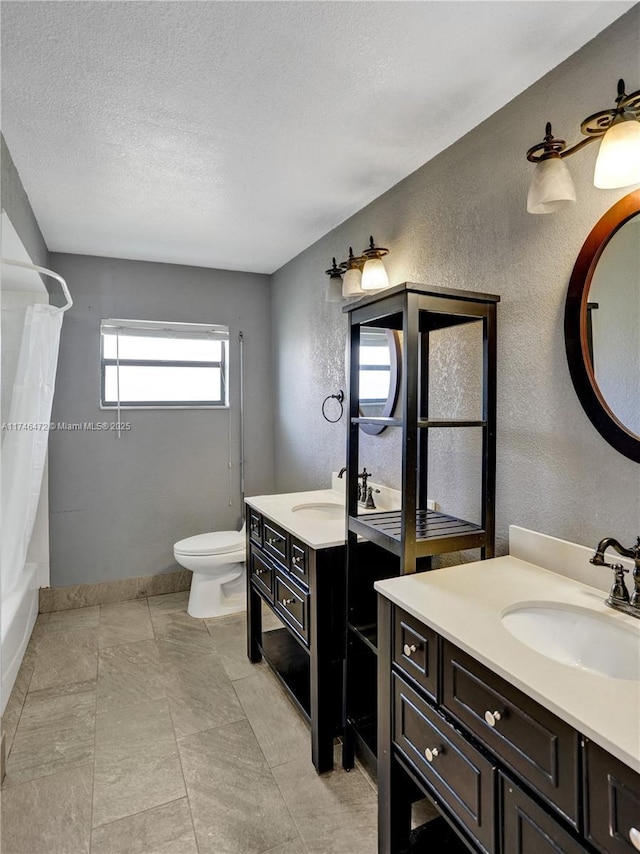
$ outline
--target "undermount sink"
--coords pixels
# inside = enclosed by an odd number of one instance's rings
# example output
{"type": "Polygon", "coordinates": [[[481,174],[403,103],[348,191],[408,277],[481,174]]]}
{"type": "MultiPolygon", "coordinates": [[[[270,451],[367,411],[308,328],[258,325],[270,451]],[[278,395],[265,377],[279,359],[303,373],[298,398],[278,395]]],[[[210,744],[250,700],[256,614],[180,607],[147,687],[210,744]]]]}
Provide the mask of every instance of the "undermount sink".
{"type": "Polygon", "coordinates": [[[640,680],[640,632],[633,627],[616,621],[614,615],[610,618],[579,607],[550,602],[529,602],[519,604],[506,610],[501,617],[504,627],[517,639],[542,655],[565,665],[617,679],[630,680],[640,680]]]}
{"type": "Polygon", "coordinates": [[[343,504],[331,502],[317,502],[296,505],[291,508],[292,512],[301,514],[310,519],[323,520],[327,521],[343,519],[345,515],[345,508],[343,504]]]}

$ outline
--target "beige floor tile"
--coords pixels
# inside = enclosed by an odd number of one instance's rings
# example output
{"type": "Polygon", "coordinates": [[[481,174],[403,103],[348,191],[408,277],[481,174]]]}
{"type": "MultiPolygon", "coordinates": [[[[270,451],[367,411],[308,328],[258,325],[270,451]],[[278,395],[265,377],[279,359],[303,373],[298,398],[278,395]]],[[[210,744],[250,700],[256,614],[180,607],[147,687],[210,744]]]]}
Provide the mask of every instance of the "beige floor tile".
{"type": "Polygon", "coordinates": [[[254,674],[254,666],[247,657],[246,621],[244,612],[243,614],[205,620],[215,650],[220,656],[229,678],[233,680],[241,679],[254,674]]]}
{"type": "Polygon", "coordinates": [[[294,707],[270,670],[264,669],[252,676],[234,682],[234,687],[260,746],[270,766],[274,766],[288,762],[295,756],[311,757],[311,739],[310,730],[300,714],[294,707]]]}
{"type": "MultiPolygon", "coordinates": [[[[204,620],[217,652],[221,655],[224,667],[232,680],[242,679],[255,673],[255,665],[250,662],[247,656],[246,612],[232,615],[204,620]]],[[[281,628],[283,624],[270,609],[263,605],[262,617],[263,621],[263,630],[267,631],[276,628],[281,628]]]]}
{"type": "Polygon", "coordinates": [[[207,630],[204,620],[191,617],[187,614],[186,610],[163,610],[155,608],[150,611],[154,632],[156,636],[197,636],[207,634],[207,630]]]}
{"type": "Polygon", "coordinates": [[[96,683],[93,681],[28,693],[8,759],[5,786],[56,773],[63,770],[92,763],[94,751],[96,683]]]}
{"type": "Polygon", "coordinates": [[[10,696],[1,719],[2,723],[2,731],[5,736],[5,756],[9,755],[14,737],[30,685],[36,659],[35,644],[29,643],[19,670],[10,696]]]}
{"type": "Polygon", "coordinates": [[[95,680],[97,675],[98,630],[94,628],[73,629],[49,632],[45,628],[34,640],[35,658],[34,669],[29,690],[34,691],[80,682],[95,680]]]}
{"type": "Polygon", "coordinates": [[[307,854],[307,850],[301,838],[299,836],[298,838],[270,849],[266,852],[262,854],[307,854]]]}
{"type": "Polygon", "coordinates": [[[0,849],[3,854],[88,854],[90,841],[92,777],[93,769],[89,766],[84,766],[21,784],[4,790],[2,797],[2,824],[0,849]]]}
{"type": "Polygon", "coordinates": [[[193,619],[179,612],[171,612],[157,615],[152,612],[152,620],[158,647],[165,658],[170,659],[181,660],[184,664],[203,655],[215,653],[215,647],[203,621],[193,619]]]}
{"type": "Polygon", "coordinates": [[[377,801],[376,794],[357,768],[348,773],[340,768],[320,776],[316,774],[311,762],[300,758],[274,768],[273,772],[283,797],[301,835],[309,854],[377,854],[377,801]]]}
{"type": "Polygon", "coordinates": [[[191,816],[187,799],[183,798],[153,809],[95,828],[92,833],[91,844],[91,854],[198,854],[191,816]]]}
{"type": "Polygon", "coordinates": [[[101,712],[151,700],[157,700],[166,696],[165,682],[160,663],[158,648],[154,639],[139,642],[112,646],[100,649],[98,659],[98,680],[97,707],[101,712]]]}
{"type": "Polygon", "coordinates": [[[125,602],[102,605],[100,611],[99,644],[100,648],[136,642],[154,638],[147,600],[142,599],[125,602]]]}
{"type": "Polygon", "coordinates": [[[175,612],[175,611],[187,613],[187,605],[189,597],[189,590],[180,591],[180,592],[151,596],[147,600],[151,613],[156,614],[175,612]]]}
{"type": "Polygon", "coordinates": [[[260,854],[299,836],[248,722],[243,721],[203,732],[178,740],[180,753],[200,854],[260,854]]]}
{"type": "Polygon", "coordinates": [[[47,616],[50,618],[46,624],[46,631],[60,631],[72,629],[97,628],[99,624],[100,614],[100,606],[94,606],[63,611],[54,612],[47,616]]]}
{"type": "Polygon", "coordinates": [[[165,662],[165,679],[168,702],[177,738],[210,728],[245,719],[245,713],[218,656],[213,654],[195,656],[188,667],[165,662]]]}
{"type": "Polygon", "coordinates": [[[185,797],[185,788],[172,724],[166,700],[143,703],[97,714],[96,731],[93,823],[94,827],[185,797]]]}

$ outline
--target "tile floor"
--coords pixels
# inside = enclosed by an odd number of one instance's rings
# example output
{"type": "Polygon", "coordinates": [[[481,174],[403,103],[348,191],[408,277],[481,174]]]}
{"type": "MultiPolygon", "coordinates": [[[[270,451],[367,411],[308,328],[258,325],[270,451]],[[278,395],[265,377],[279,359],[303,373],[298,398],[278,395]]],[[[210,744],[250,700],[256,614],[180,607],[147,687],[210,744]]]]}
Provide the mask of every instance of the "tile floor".
{"type": "Polygon", "coordinates": [[[337,765],[334,772],[318,777],[311,763],[308,729],[265,664],[251,665],[245,655],[245,614],[202,621],[186,615],[187,592],[132,601],[40,615],[4,719],[9,754],[1,804],[1,854],[276,854],[376,854],[376,792],[359,768],[347,774],[337,765]]]}

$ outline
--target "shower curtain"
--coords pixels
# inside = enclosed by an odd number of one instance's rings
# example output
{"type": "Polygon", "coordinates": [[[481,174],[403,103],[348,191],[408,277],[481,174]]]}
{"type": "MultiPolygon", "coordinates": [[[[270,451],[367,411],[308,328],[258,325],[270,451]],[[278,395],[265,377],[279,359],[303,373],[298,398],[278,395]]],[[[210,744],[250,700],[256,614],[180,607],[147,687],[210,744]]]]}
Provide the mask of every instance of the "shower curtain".
{"type": "Polygon", "coordinates": [[[1,586],[4,599],[13,591],[24,569],[39,500],[47,451],[49,428],[63,312],[58,308],[45,304],[36,304],[27,308],[8,420],[2,435],[2,480],[1,484],[2,540],[0,547],[1,586]]]}

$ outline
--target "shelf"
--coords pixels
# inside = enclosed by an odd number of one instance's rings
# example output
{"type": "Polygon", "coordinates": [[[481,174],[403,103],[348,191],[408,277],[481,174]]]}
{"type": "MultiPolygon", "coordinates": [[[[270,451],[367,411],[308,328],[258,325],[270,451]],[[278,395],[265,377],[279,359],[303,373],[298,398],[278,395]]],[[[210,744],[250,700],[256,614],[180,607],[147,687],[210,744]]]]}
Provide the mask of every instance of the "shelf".
{"type": "Polygon", "coordinates": [[[356,746],[362,752],[367,763],[375,767],[377,764],[377,715],[371,715],[360,719],[348,719],[347,724],[355,738],[356,746]]]}
{"type": "Polygon", "coordinates": [[[377,655],[377,622],[364,625],[357,625],[348,624],[348,630],[356,637],[363,642],[365,646],[377,655]]]}
{"type": "Polygon", "coordinates": [[[397,418],[377,416],[360,416],[351,418],[351,424],[359,424],[390,427],[392,426],[396,427],[400,427],[404,424],[401,418],[397,418]]]}
{"type": "MultiPolygon", "coordinates": [[[[486,541],[486,533],[482,526],[448,515],[430,510],[417,510],[416,515],[416,556],[421,557],[448,552],[483,547],[486,541]]],[[[363,516],[349,517],[349,529],[397,555],[402,555],[401,528],[401,511],[393,510],[367,514],[363,516]]]]}
{"type": "MultiPolygon", "coordinates": [[[[421,429],[436,428],[481,427],[486,427],[487,423],[485,420],[461,419],[419,419],[416,426],[421,429]]],[[[401,418],[365,416],[351,417],[351,424],[382,426],[389,427],[403,427],[403,421],[401,418]]]]}
{"type": "Polygon", "coordinates": [[[444,817],[440,816],[414,829],[410,837],[410,844],[407,854],[424,854],[432,850],[445,851],[449,854],[467,854],[475,849],[466,845],[460,834],[454,830],[444,817]]]}
{"type": "Polygon", "coordinates": [[[455,419],[444,419],[440,420],[430,419],[420,419],[417,423],[418,428],[422,429],[435,428],[482,427],[486,427],[487,423],[485,420],[455,419]]]}
{"type": "Polygon", "coordinates": [[[309,722],[310,719],[310,660],[308,652],[295,640],[286,628],[263,632],[259,648],[265,660],[269,665],[295,704],[309,722]]]}

